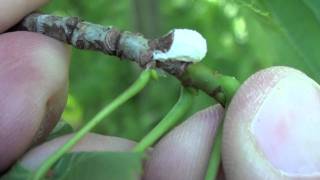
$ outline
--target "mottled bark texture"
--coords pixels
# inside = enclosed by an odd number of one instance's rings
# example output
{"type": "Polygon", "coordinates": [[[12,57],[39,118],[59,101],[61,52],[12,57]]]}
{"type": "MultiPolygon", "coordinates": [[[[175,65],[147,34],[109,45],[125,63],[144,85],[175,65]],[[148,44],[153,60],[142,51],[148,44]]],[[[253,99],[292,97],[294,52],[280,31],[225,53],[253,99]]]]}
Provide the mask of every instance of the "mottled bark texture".
{"type": "Polygon", "coordinates": [[[128,59],[137,63],[143,68],[148,68],[153,67],[161,69],[170,74],[176,77],[186,86],[191,86],[197,89],[201,89],[209,95],[213,97],[224,106],[226,101],[224,90],[220,83],[219,83],[222,76],[217,73],[212,72],[211,70],[200,64],[192,64],[187,62],[183,62],[176,59],[169,61],[157,61],[153,60],[153,51],[160,51],[165,52],[169,50],[173,41],[173,33],[171,32],[159,38],[152,40],[147,39],[140,34],[126,31],[122,32],[111,26],[103,26],[84,21],[77,17],[62,17],[38,13],[34,13],[27,16],[16,26],[16,30],[25,30],[40,33],[54,38],[80,49],[96,50],[112,56],[116,56],[122,59],[128,59]]]}

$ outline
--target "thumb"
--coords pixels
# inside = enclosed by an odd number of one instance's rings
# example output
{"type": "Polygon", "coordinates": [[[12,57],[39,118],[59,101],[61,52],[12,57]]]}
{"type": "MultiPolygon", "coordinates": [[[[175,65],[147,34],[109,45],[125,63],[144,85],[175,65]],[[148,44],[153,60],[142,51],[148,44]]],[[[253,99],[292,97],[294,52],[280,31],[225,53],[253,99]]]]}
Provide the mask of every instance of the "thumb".
{"type": "Polygon", "coordinates": [[[272,67],[255,74],[246,81],[235,95],[226,114],[223,138],[223,162],[227,179],[311,179],[320,178],[320,133],[319,129],[320,125],[320,87],[311,79],[299,71],[286,67],[272,67]]]}
{"type": "Polygon", "coordinates": [[[67,80],[69,60],[69,53],[62,44],[55,40],[37,34],[26,32],[16,32],[12,33],[7,33],[0,36],[0,129],[0,172],[7,168],[20,156],[26,151],[33,141],[36,142],[42,139],[54,126],[59,118],[64,107],[67,91],[67,80]]]}

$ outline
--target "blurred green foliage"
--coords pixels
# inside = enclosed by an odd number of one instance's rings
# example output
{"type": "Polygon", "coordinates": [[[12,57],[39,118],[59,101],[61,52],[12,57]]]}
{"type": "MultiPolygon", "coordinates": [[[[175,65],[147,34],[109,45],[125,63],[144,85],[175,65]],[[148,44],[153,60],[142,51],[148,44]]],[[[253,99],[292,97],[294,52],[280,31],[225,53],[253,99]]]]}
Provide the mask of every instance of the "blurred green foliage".
{"type": "MultiPolygon", "coordinates": [[[[128,0],[94,0],[90,1],[78,0],[56,0],[46,7],[44,11],[55,14],[71,16],[76,15],[86,20],[105,25],[113,25],[120,29],[140,32],[150,38],[157,37],[174,28],[188,28],[198,30],[208,41],[208,53],[204,62],[209,67],[225,74],[232,75],[243,81],[253,73],[260,69],[273,65],[288,65],[302,70],[319,82],[319,60],[320,52],[318,48],[320,28],[320,2],[307,0],[303,1],[295,0],[290,2],[273,0],[240,0],[236,1],[226,0],[128,0]]],[[[94,52],[73,50],[70,74],[70,93],[72,97],[66,110],[64,117],[67,120],[78,123],[89,119],[134,81],[141,70],[135,64],[94,52]]],[[[97,132],[129,138],[137,141],[151,129],[169,110],[178,98],[179,88],[179,82],[172,77],[167,76],[151,83],[143,92],[110,116],[108,122],[100,124],[97,128],[97,132]]],[[[214,103],[213,99],[200,92],[190,114],[214,103]]]]}

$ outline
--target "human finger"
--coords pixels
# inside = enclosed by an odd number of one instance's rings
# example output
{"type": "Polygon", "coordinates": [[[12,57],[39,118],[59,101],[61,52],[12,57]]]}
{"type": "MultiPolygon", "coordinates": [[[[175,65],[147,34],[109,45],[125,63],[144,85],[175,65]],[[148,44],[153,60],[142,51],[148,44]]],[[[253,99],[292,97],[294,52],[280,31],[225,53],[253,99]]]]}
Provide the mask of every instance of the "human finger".
{"type": "Polygon", "coordinates": [[[219,105],[215,105],[199,112],[194,115],[171,131],[155,145],[154,149],[151,153],[149,158],[146,163],[144,176],[143,180],[187,180],[204,179],[207,170],[208,162],[210,158],[211,150],[217,129],[221,120],[222,120],[224,112],[223,108],[219,105]]]}
{"type": "Polygon", "coordinates": [[[234,97],[226,113],[223,138],[223,163],[226,176],[229,180],[238,179],[320,179],[320,133],[319,129],[320,125],[320,88],[318,84],[300,71],[287,67],[273,67],[258,72],[249,78],[241,87],[234,97]]]}
{"type": "Polygon", "coordinates": [[[0,33],[6,30],[15,24],[26,15],[42,6],[50,0],[0,0],[0,33]]]}
{"type": "Polygon", "coordinates": [[[36,143],[42,140],[54,126],[59,119],[64,107],[67,95],[68,79],[69,52],[64,45],[57,41],[38,34],[27,32],[15,32],[4,34],[0,36],[0,130],[0,172],[7,168],[20,156],[27,150],[32,143],[36,143]]]}

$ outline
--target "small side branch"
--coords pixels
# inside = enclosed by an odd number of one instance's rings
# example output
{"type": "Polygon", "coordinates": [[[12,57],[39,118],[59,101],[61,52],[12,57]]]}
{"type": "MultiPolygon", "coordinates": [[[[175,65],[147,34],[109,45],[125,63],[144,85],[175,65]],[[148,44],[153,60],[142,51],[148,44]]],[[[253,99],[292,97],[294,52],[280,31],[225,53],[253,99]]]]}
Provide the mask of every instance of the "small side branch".
{"type": "Polygon", "coordinates": [[[161,69],[174,76],[181,81],[184,86],[191,86],[197,89],[201,89],[209,95],[213,97],[224,106],[226,104],[228,97],[225,97],[224,89],[219,82],[221,75],[213,72],[200,63],[193,64],[181,59],[171,59],[164,61],[154,60],[153,58],[154,52],[168,52],[173,42],[174,35],[173,31],[159,38],[152,40],[147,39],[138,33],[133,33],[126,31],[122,32],[111,26],[104,26],[81,20],[79,17],[62,17],[38,13],[34,13],[27,16],[16,26],[16,30],[25,30],[40,33],[51,37],[71,45],[76,48],[99,51],[112,56],[116,56],[122,59],[127,59],[133,61],[143,68],[155,67],[161,69]]]}

